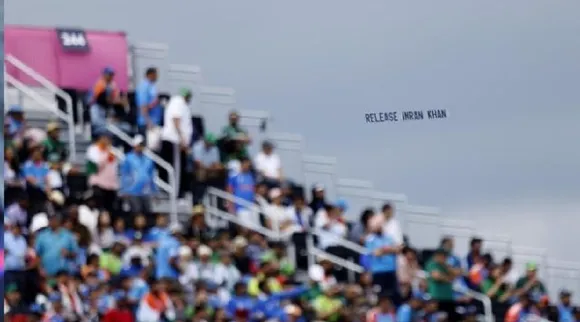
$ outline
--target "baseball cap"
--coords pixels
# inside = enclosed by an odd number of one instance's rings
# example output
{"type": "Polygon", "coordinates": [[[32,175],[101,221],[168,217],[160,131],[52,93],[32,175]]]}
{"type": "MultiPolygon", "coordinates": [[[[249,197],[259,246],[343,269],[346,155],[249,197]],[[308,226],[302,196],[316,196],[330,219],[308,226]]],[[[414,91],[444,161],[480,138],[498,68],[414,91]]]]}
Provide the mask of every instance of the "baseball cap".
{"type": "Polygon", "coordinates": [[[313,188],[316,191],[324,191],[325,189],[324,185],[319,183],[318,183],[314,185],[313,188]]]}
{"type": "Polygon", "coordinates": [[[529,271],[534,271],[538,269],[537,264],[534,262],[530,262],[526,263],[526,270],[529,271]]]}
{"type": "Polygon", "coordinates": [[[269,195],[270,199],[274,199],[280,197],[282,195],[282,191],[278,188],[274,188],[270,190],[269,195]]]}
{"type": "Polygon", "coordinates": [[[22,106],[18,105],[11,105],[8,110],[9,113],[22,113],[23,111],[23,110],[22,106]]]}
{"type": "Polygon", "coordinates": [[[132,139],[132,143],[134,147],[135,146],[143,144],[145,142],[145,138],[141,135],[137,135],[132,139]]]}
{"type": "Polygon", "coordinates": [[[185,97],[186,96],[190,96],[192,95],[192,91],[189,89],[185,88],[181,88],[179,91],[180,95],[185,97]]]}
{"type": "Polygon", "coordinates": [[[335,204],[336,207],[342,209],[342,210],[346,210],[348,209],[348,205],[347,201],[343,199],[339,199],[335,204]]]}
{"type": "Polygon", "coordinates": [[[192,209],[192,214],[196,215],[197,214],[203,214],[205,211],[205,209],[203,205],[199,204],[198,205],[194,205],[192,209]]]}
{"type": "Polygon", "coordinates": [[[567,290],[568,289],[564,289],[560,291],[560,297],[570,297],[572,295],[571,291],[567,290]]]}
{"type": "Polygon", "coordinates": [[[52,132],[52,131],[60,129],[60,125],[59,123],[55,121],[52,121],[47,124],[46,129],[47,132],[52,132]]]}
{"type": "Polygon", "coordinates": [[[108,66],[104,68],[102,72],[105,75],[111,75],[115,73],[114,69],[112,67],[108,66]]]}

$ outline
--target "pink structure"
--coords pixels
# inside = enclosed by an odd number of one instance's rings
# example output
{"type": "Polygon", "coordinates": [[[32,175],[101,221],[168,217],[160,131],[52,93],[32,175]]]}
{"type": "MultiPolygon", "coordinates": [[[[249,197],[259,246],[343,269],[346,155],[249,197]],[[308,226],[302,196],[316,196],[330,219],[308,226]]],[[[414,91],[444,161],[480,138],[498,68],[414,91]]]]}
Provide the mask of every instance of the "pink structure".
{"type": "MultiPolygon", "coordinates": [[[[129,85],[128,64],[128,43],[124,32],[85,31],[89,45],[90,51],[85,53],[66,52],[61,48],[55,28],[13,26],[5,25],[5,55],[12,55],[61,88],[71,88],[79,90],[88,90],[94,85],[104,67],[112,67],[116,73],[116,81],[121,90],[126,91],[129,85]]],[[[28,85],[34,86],[38,84],[12,65],[7,62],[6,69],[9,74],[28,85]]]]}

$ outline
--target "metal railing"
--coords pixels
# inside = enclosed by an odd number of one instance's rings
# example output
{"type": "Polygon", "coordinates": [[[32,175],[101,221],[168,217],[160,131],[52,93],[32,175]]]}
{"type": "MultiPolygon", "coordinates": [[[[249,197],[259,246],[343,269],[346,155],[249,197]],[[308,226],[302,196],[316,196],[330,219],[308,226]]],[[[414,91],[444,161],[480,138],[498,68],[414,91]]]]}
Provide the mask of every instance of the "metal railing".
{"type": "MultiPolygon", "coordinates": [[[[4,74],[5,86],[9,84],[36,102],[56,115],[60,119],[64,121],[68,124],[69,128],[68,134],[69,138],[69,149],[71,156],[76,155],[76,147],[74,127],[74,123],[72,119],[65,113],[54,107],[53,103],[48,100],[44,97],[40,95],[35,91],[12,76],[6,73],[4,74]]],[[[70,158],[74,161],[76,159],[70,158]]]]}
{"type": "MultiPolygon", "coordinates": [[[[287,240],[292,237],[293,232],[284,233],[280,231],[280,227],[277,223],[274,229],[270,229],[256,224],[253,222],[246,222],[242,220],[237,216],[225,211],[220,208],[219,199],[222,199],[228,202],[240,205],[252,212],[257,216],[261,214],[268,215],[259,206],[221,190],[213,187],[208,187],[203,203],[206,209],[205,216],[206,223],[211,227],[219,226],[219,220],[226,221],[256,232],[266,237],[271,240],[278,241],[287,240]]],[[[288,257],[294,267],[296,266],[296,249],[294,243],[287,243],[287,247],[288,257]]]]}
{"type": "MultiPolygon", "coordinates": [[[[175,171],[172,165],[167,162],[148,148],[145,148],[143,153],[155,163],[168,172],[168,183],[163,182],[157,175],[155,179],[155,183],[169,194],[170,198],[171,214],[171,222],[178,222],[177,195],[177,180],[175,171]]],[[[119,139],[129,145],[132,145],[132,138],[117,127],[107,122],[107,130],[119,139]]]]}
{"type": "Polygon", "coordinates": [[[454,290],[459,293],[466,295],[478,301],[482,302],[484,311],[485,322],[494,322],[495,320],[492,308],[492,303],[490,298],[486,295],[467,288],[461,287],[454,285],[454,290]]]}
{"type": "MultiPolygon", "coordinates": [[[[54,95],[60,98],[65,102],[66,108],[66,112],[61,115],[57,114],[62,119],[66,122],[69,128],[69,143],[74,147],[75,145],[75,129],[72,98],[65,92],[46,78],[12,55],[6,55],[4,61],[10,64],[37,82],[43,87],[49,91],[54,95]]],[[[70,154],[71,161],[76,161],[76,149],[71,147],[70,154]]],[[[21,85],[30,87],[19,81],[14,77],[10,76],[12,80],[16,80],[21,85]]],[[[50,108],[51,112],[55,109],[50,108]]],[[[7,74],[5,68],[5,75],[7,74]]],[[[62,111],[56,109],[60,112],[62,111]]]]}

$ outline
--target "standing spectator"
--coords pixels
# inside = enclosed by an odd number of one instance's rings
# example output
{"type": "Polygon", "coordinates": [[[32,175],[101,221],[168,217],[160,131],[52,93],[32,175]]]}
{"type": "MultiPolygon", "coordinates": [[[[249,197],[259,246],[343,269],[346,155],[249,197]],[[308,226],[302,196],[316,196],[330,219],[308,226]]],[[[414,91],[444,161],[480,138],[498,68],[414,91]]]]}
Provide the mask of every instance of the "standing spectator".
{"type": "Polygon", "coordinates": [[[313,224],[313,214],[312,210],[308,207],[302,194],[295,194],[293,198],[293,202],[291,206],[287,207],[286,211],[288,218],[291,218],[295,227],[297,231],[301,232],[305,232],[309,231],[313,224]]]}
{"type": "Polygon", "coordinates": [[[16,157],[15,150],[10,147],[5,147],[4,152],[4,165],[3,172],[5,189],[4,192],[4,205],[9,205],[17,199],[24,191],[25,185],[25,181],[20,170],[19,162],[16,157]]]}
{"type": "Polygon", "coordinates": [[[164,235],[160,236],[158,247],[155,256],[155,260],[156,278],[168,278],[177,279],[179,275],[180,271],[178,263],[178,252],[180,245],[180,240],[182,235],[181,228],[178,224],[173,224],[169,230],[171,234],[169,235],[164,235]]]}
{"type": "Polygon", "coordinates": [[[461,262],[460,258],[453,253],[454,249],[454,241],[452,237],[450,236],[446,236],[441,240],[440,247],[446,251],[448,255],[447,257],[447,261],[449,265],[455,269],[457,269],[461,270],[461,262]]]}
{"type": "Polygon", "coordinates": [[[264,141],[262,144],[262,150],[256,156],[254,160],[254,164],[256,169],[258,173],[261,177],[263,181],[267,183],[271,187],[279,187],[283,178],[281,162],[280,158],[278,154],[274,153],[274,145],[269,141],[264,141]]]}
{"type": "Polygon", "coordinates": [[[394,212],[394,208],[391,204],[387,203],[382,208],[382,213],[385,219],[385,224],[383,228],[383,233],[391,236],[395,242],[395,243],[399,244],[403,244],[403,233],[399,221],[395,217],[394,212]]]}
{"type": "Polygon", "coordinates": [[[27,183],[27,188],[26,188],[29,198],[35,201],[31,210],[34,213],[45,211],[45,204],[50,194],[50,187],[48,184],[48,174],[50,170],[49,165],[43,160],[42,151],[39,147],[32,149],[31,155],[31,159],[26,162],[22,167],[22,171],[27,183]]]}
{"type": "Polygon", "coordinates": [[[223,190],[224,182],[226,181],[225,168],[221,162],[219,150],[216,145],[216,137],[211,133],[206,133],[203,140],[199,140],[192,146],[195,174],[195,181],[193,189],[193,204],[198,204],[202,199],[205,193],[207,186],[212,186],[223,190]]]}
{"type": "Polygon", "coordinates": [[[111,105],[120,100],[120,92],[114,80],[115,72],[112,68],[108,67],[103,69],[102,75],[96,83],[91,92],[88,101],[90,107],[91,131],[91,135],[95,138],[106,132],[107,120],[107,113],[111,105]]]}
{"type": "Polygon", "coordinates": [[[320,209],[324,210],[328,205],[325,198],[325,189],[323,185],[321,184],[315,184],[312,189],[312,197],[309,206],[311,208],[315,215],[317,214],[320,209]]]}
{"type": "MultiPolygon", "coordinates": [[[[188,181],[186,156],[190,146],[194,130],[192,120],[191,110],[189,105],[192,97],[192,92],[187,89],[182,89],[179,95],[172,96],[165,109],[164,114],[164,123],[161,136],[162,140],[160,154],[163,159],[173,166],[176,175],[178,192],[178,196],[181,200],[185,197],[186,189],[189,185],[188,181]]],[[[159,169],[160,178],[168,183],[168,172],[164,169],[159,169]]]]}
{"type": "Polygon", "coordinates": [[[562,322],[575,322],[573,307],[571,304],[571,299],[572,293],[566,290],[562,290],[560,293],[560,302],[557,307],[559,314],[559,321],[562,322]]]}
{"type": "Polygon", "coordinates": [[[264,211],[265,211],[267,217],[266,220],[266,227],[279,233],[285,233],[293,230],[293,219],[282,204],[282,191],[278,188],[273,188],[270,192],[270,198],[271,202],[264,211]]]}
{"type": "MultiPolygon", "coordinates": [[[[233,194],[237,198],[247,201],[249,203],[253,203],[255,196],[255,190],[256,182],[253,175],[250,170],[251,166],[250,160],[244,157],[241,161],[241,170],[238,174],[231,176],[228,181],[228,192],[233,194]]],[[[256,226],[260,226],[259,215],[244,205],[237,203],[229,203],[229,209],[230,213],[236,213],[242,222],[251,223],[256,226]]]]}
{"type": "Polygon", "coordinates": [[[23,194],[19,196],[16,202],[13,203],[6,208],[5,214],[5,219],[9,220],[11,225],[17,225],[21,227],[21,229],[26,230],[27,228],[27,224],[32,220],[29,217],[29,204],[27,196],[23,194]]]}
{"type": "Polygon", "coordinates": [[[516,290],[515,295],[519,296],[523,294],[528,294],[532,296],[532,300],[539,300],[543,296],[547,294],[547,290],[542,282],[539,278],[537,272],[538,268],[536,263],[532,262],[528,262],[526,265],[526,274],[518,280],[515,286],[516,290]]]}
{"type": "Polygon", "coordinates": [[[501,265],[502,275],[504,276],[505,282],[513,286],[516,284],[518,279],[519,279],[519,275],[517,271],[513,266],[513,262],[511,258],[507,257],[505,257],[501,265]]]}
{"type": "Polygon", "coordinates": [[[426,266],[426,271],[428,275],[428,292],[433,300],[437,301],[439,308],[443,311],[447,313],[451,321],[458,321],[455,307],[454,298],[453,283],[456,277],[451,268],[447,263],[447,253],[444,249],[438,248],[429,261],[426,266]]]}
{"type": "Polygon", "coordinates": [[[481,286],[481,291],[485,294],[495,303],[505,303],[511,296],[513,291],[508,283],[505,282],[505,277],[502,273],[501,267],[496,265],[492,270],[488,277],[484,280],[481,286]]]}
{"type": "Polygon", "coordinates": [[[162,123],[163,113],[162,107],[159,103],[156,83],[158,78],[158,73],[157,69],[153,67],[148,67],[145,73],[145,77],[138,86],[135,93],[135,102],[138,108],[137,124],[139,133],[146,137],[148,128],[150,130],[156,127],[160,127],[162,123]]]}
{"type": "Polygon", "coordinates": [[[87,167],[86,172],[88,176],[88,182],[93,191],[95,198],[100,209],[108,211],[113,214],[116,208],[117,192],[119,188],[118,169],[118,161],[112,150],[110,138],[107,132],[99,135],[98,140],[89,147],[87,151],[87,167]]]}
{"type": "Polygon", "coordinates": [[[239,124],[239,119],[240,117],[237,111],[231,111],[229,114],[229,124],[222,129],[222,136],[226,143],[226,144],[232,146],[228,154],[227,159],[229,161],[234,160],[238,160],[241,158],[247,158],[248,156],[247,147],[251,140],[246,130],[242,128],[239,124]]]}
{"type": "Polygon", "coordinates": [[[397,261],[397,275],[399,283],[406,286],[410,288],[415,285],[421,268],[418,262],[416,250],[408,247],[404,247],[402,251],[402,256],[398,256],[397,261]]]}
{"type": "Polygon", "coordinates": [[[11,223],[5,219],[4,236],[4,280],[7,286],[14,283],[18,288],[21,293],[25,290],[26,280],[27,280],[26,271],[26,257],[28,248],[26,239],[22,234],[21,228],[19,225],[11,223]]]}
{"type": "Polygon", "coordinates": [[[44,158],[46,160],[53,160],[62,164],[67,161],[68,155],[68,150],[66,144],[60,140],[60,125],[57,121],[52,121],[47,124],[46,129],[47,134],[47,138],[41,142],[43,148],[44,158]]]}
{"type": "Polygon", "coordinates": [[[349,234],[349,239],[354,242],[360,244],[364,244],[366,237],[369,232],[368,227],[368,223],[370,219],[374,216],[375,212],[372,208],[366,208],[361,214],[359,221],[354,226],[351,230],[349,234]]]}
{"type": "Polygon", "coordinates": [[[482,250],[483,241],[482,239],[477,237],[473,237],[470,242],[470,249],[466,257],[467,269],[469,271],[475,263],[475,259],[478,257],[482,256],[481,250],[482,250]]]}
{"type": "Polygon", "coordinates": [[[340,239],[345,238],[348,230],[343,218],[341,217],[340,202],[335,206],[328,206],[327,210],[323,212],[320,210],[315,220],[315,227],[321,231],[319,238],[319,247],[337,255],[342,252],[339,248],[341,247],[339,241],[340,239]]]}
{"type": "Polygon", "coordinates": [[[131,208],[131,212],[136,213],[143,213],[146,215],[151,215],[151,198],[159,192],[154,182],[155,170],[155,166],[153,161],[143,153],[144,145],[145,141],[143,135],[136,135],[133,140],[133,151],[127,154],[120,168],[122,187],[120,192],[122,196],[127,198],[131,208]]]}
{"type": "Polygon", "coordinates": [[[397,259],[396,255],[401,251],[402,246],[396,243],[393,238],[382,233],[382,229],[384,224],[384,218],[380,216],[374,216],[369,223],[371,231],[365,242],[365,246],[368,250],[370,254],[370,270],[373,276],[373,284],[380,288],[380,294],[391,297],[395,305],[399,305],[400,301],[399,288],[396,271],[397,267],[397,259]]]}
{"type": "Polygon", "coordinates": [[[61,270],[66,270],[69,268],[68,263],[76,258],[78,247],[77,243],[72,233],[61,226],[61,219],[56,215],[54,215],[49,217],[49,225],[48,229],[39,232],[36,239],[35,249],[41,261],[42,267],[48,276],[53,276],[61,270]]]}

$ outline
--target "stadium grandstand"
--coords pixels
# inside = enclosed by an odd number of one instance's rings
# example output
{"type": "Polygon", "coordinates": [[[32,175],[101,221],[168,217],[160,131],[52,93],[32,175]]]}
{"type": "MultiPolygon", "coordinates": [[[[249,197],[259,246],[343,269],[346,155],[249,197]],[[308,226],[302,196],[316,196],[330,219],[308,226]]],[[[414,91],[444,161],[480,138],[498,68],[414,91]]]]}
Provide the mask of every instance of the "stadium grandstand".
{"type": "Polygon", "coordinates": [[[168,63],[168,47],[160,43],[129,43],[125,33],[70,29],[5,26],[5,58],[4,179],[4,312],[6,321],[138,321],[333,321],[363,322],[460,321],[579,321],[580,266],[552,259],[545,251],[514,245],[509,237],[480,231],[473,223],[443,216],[438,208],[409,204],[406,194],[377,192],[369,181],[338,178],[335,158],[304,154],[301,135],[275,133],[269,111],[236,110],[234,90],[205,84],[199,66],[168,63]],[[166,88],[158,88],[158,80],[165,77],[166,88]],[[284,165],[293,162],[300,165],[291,171],[284,165]]]}

